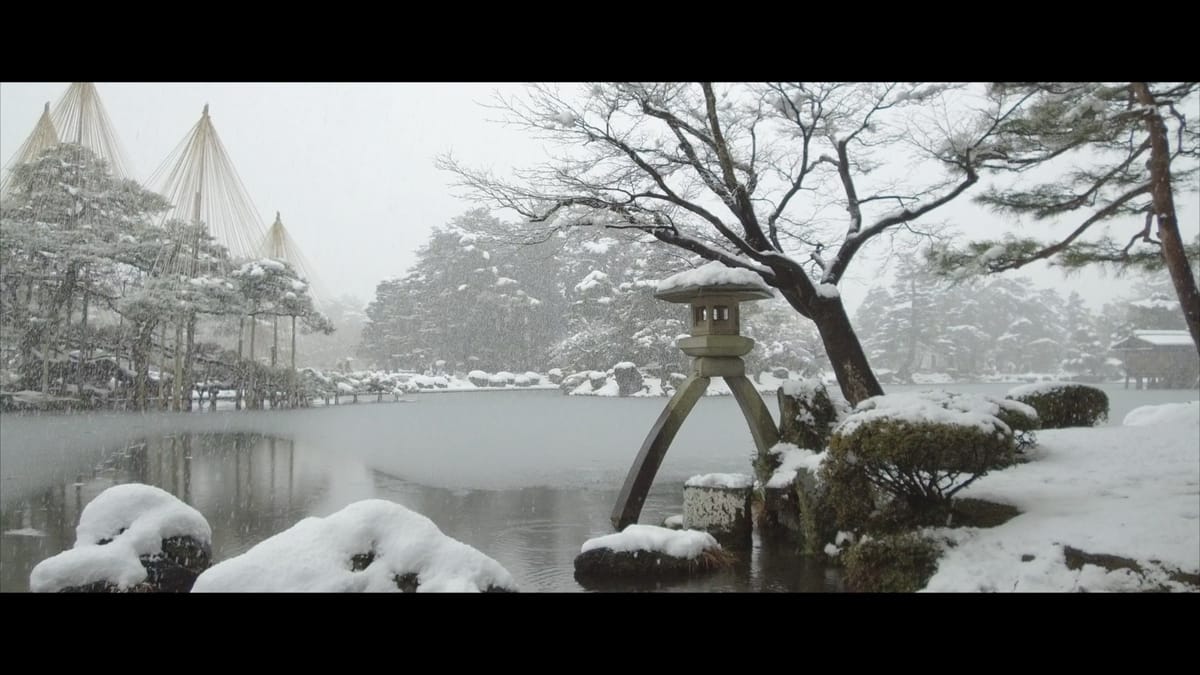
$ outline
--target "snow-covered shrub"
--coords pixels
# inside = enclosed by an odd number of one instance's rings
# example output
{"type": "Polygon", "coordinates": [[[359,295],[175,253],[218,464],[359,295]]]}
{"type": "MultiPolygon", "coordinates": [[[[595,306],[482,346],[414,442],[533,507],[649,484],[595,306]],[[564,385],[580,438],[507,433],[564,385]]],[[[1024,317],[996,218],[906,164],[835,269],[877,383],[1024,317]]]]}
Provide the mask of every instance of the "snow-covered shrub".
{"type": "Polygon", "coordinates": [[[829,481],[839,525],[844,529],[864,529],[877,514],[872,512],[884,505],[896,507],[915,520],[924,522],[948,512],[952,496],[1002,462],[1013,450],[1013,430],[997,416],[1006,403],[994,399],[940,392],[923,393],[873,397],[862,402],[832,434],[823,477],[829,481]]]}
{"type": "Polygon", "coordinates": [[[940,551],[937,545],[916,535],[901,535],[863,541],[850,548],[845,555],[845,581],[849,590],[856,592],[915,592],[924,587],[936,570],[940,551]]]}
{"type": "Polygon", "coordinates": [[[1086,426],[1093,426],[1107,419],[1109,408],[1109,400],[1104,391],[1095,387],[1074,383],[1039,383],[1012,388],[1008,393],[1007,398],[1026,404],[1035,409],[1043,429],[1053,429],[1086,426]]]}

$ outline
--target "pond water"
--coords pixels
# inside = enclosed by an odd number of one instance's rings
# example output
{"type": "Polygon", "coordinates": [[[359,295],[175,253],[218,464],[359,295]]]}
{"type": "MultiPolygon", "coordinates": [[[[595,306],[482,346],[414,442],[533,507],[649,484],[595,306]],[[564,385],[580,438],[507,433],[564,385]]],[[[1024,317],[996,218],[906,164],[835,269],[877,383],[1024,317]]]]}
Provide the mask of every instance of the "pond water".
{"type": "MultiPolygon", "coordinates": [[[[481,550],[508,568],[524,591],[584,591],[573,577],[573,561],[585,539],[612,532],[608,519],[629,464],[667,399],[615,399],[567,397],[553,390],[415,395],[410,402],[348,405],[317,409],[248,412],[5,416],[0,424],[0,591],[26,591],[30,569],[39,561],[72,546],[80,509],[114,483],[143,482],[164,488],[200,510],[214,528],[214,560],[231,558],[305,517],[327,515],[363,498],[388,498],[431,518],[446,534],[481,550]]],[[[711,472],[749,472],[753,444],[733,398],[709,397],[701,400],[673,443],[644,508],[641,522],[657,524],[681,510],[683,480],[692,475],[711,472]]],[[[607,590],[727,591],[841,591],[838,572],[785,552],[756,545],[732,571],[683,583],[610,586],[607,590]]],[[[1136,406],[1197,398],[1195,391],[1137,391],[1104,384],[1112,402],[1111,424],[1136,406]]],[[[1003,394],[1011,384],[949,385],[952,390],[1003,394]]],[[[889,391],[920,390],[931,386],[889,387],[889,391]]],[[[778,415],[773,396],[766,397],[773,414],[778,415]]]]}

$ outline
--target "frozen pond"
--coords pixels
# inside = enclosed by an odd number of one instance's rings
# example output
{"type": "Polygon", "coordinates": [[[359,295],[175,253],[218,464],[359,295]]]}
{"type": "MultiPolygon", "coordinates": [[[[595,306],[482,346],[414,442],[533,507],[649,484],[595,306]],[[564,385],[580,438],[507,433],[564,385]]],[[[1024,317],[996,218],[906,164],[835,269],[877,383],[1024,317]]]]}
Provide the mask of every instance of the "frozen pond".
{"type": "MultiPolygon", "coordinates": [[[[475,547],[504,564],[525,591],[578,591],[571,563],[585,539],[612,531],[607,519],[636,450],[667,400],[566,397],[553,390],[415,395],[406,403],[364,404],[279,412],[61,416],[5,416],[0,427],[0,521],[5,532],[0,549],[0,591],[25,591],[31,566],[71,545],[80,508],[112,484],[135,481],[161,486],[196,507],[214,526],[214,559],[225,560],[309,515],[327,515],[354,501],[374,497],[399,502],[431,518],[447,534],[475,547]]],[[[664,516],[680,512],[682,482],[693,474],[720,471],[748,472],[753,445],[732,397],[703,398],[673,443],[643,512],[642,522],[659,524],[664,516]]],[[[827,591],[841,588],[837,575],[789,556],[756,549],[734,571],[657,590],[756,591],[827,591]]],[[[1126,391],[1119,385],[1104,385],[1113,406],[1109,421],[1118,423],[1134,406],[1195,399],[1196,391],[1126,391]]],[[[947,385],[951,390],[1003,394],[1012,384],[947,385]]],[[[890,387],[890,393],[934,387],[890,387]]],[[[767,396],[769,407],[777,414],[773,396],[767,396]]]]}

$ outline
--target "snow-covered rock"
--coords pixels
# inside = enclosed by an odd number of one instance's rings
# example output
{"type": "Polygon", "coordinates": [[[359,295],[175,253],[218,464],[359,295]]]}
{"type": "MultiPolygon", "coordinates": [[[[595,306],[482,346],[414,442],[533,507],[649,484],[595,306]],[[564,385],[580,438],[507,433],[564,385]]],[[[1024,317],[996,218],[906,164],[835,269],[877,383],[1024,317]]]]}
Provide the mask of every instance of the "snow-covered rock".
{"type": "Polygon", "coordinates": [[[400,505],[384,500],[363,500],[323,518],[311,517],[260,543],[243,554],[213,566],[196,581],[194,592],[383,592],[388,591],[449,592],[517,591],[513,577],[496,561],[473,548],[443,534],[431,520],[400,505]]]}
{"type": "Polygon", "coordinates": [[[626,527],[622,532],[589,539],[582,545],[580,554],[575,560],[576,577],[582,581],[611,577],[659,577],[682,576],[720,569],[732,564],[734,558],[724,551],[712,535],[694,530],[676,530],[655,526],[634,524],[626,527]]]}
{"type": "Polygon", "coordinates": [[[85,506],[81,514],[74,547],[41,562],[31,571],[30,590],[34,592],[83,591],[157,591],[186,592],[211,560],[211,527],[198,511],[162,489],[144,484],[131,483],[108,488],[85,506]]]}

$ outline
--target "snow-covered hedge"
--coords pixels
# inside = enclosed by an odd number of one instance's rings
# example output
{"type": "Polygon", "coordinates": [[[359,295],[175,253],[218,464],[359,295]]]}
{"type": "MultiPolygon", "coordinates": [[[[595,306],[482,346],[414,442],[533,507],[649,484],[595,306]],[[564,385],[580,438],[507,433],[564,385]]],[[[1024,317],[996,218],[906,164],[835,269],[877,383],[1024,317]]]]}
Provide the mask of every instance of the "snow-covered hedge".
{"type": "Polygon", "coordinates": [[[845,580],[849,590],[857,592],[914,592],[923,588],[935,572],[940,551],[937,545],[916,535],[910,534],[863,541],[850,548],[845,557],[845,580]]]}
{"type": "Polygon", "coordinates": [[[863,530],[879,503],[878,494],[918,520],[932,517],[947,511],[951,497],[1012,455],[1014,433],[1000,417],[1002,409],[1014,414],[1020,410],[1013,402],[946,392],[925,392],[872,397],[860,403],[835,431],[828,446],[830,456],[823,467],[840,528],[863,530]]]}
{"type": "Polygon", "coordinates": [[[1109,408],[1108,396],[1101,389],[1083,384],[1059,382],[1050,382],[1019,386],[1008,391],[1007,398],[1027,404],[1035,409],[1043,429],[1051,429],[1086,426],[1093,426],[1107,419],[1109,408]]]}

